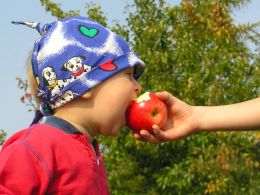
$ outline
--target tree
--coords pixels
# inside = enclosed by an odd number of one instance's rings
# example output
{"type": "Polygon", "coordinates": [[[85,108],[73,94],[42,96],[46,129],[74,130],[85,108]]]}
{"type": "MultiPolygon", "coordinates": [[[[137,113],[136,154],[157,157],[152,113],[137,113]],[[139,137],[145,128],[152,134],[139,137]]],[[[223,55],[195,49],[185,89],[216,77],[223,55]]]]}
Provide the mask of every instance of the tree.
{"type": "Polygon", "coordinates": [[[5,138],[7,134],[4,130],[1,129],[0,132],[0,146],[4,143],[5,139],[5,138]]]}
{"type": "MultiPolygon", "coordinates": [[[[142,78],[143,91],[156,91],[167,90],[191,104],[202,105],[213,105],[233,103],[256,97],[259,84],[255,78],[259,67],[256,54],[247,47],[244,41],[249,40],[259,46],[259,35],[253,31],[256,24],[235,26],[230,15],[231,8],[241,5],[247,1],[182,1],[181,6],[169,7],[162,0],[156,3],[154,0],[144,1],[135,0],[134,5],[134,11],[130,13],[127,19],[129,29],[125,29],[134,48],[148,65],[146,72],[142,78]]],[[[113,192],[120,194],[124,192],[156,194],[217,193],[223,194],[244,192],[255,193],[260,191],[258,187],[260,182],[259,167],[259,143],[251,133],[229,133],[203,134],[195,135],[181,141],[153,146],[149,144],[136,142],[125,132],[119,139],[111,141],[107,145],[111,151],[107,156],[108,165],[109,178],[113,192]],[[241,166],[246,171],[241,171],[241,166]]]]}
{"type": "MultiPolygon", "coordinates": [[[[243,6],[250,1],[243,0],[230,1],[226,0],[201,1],[197,0],[183,0],[179,6],[169,7],[164,0],[149,0],[145,1],[135,0],[125,26],[116,23],[113,29],[131,43],[133,47],[147,64],[147,69],[141,80],[143,91],[156,91],[167,90],[189,103],[199,105],[213,105],[233,103],[256,97],[259,90],[259,52],[250,50],[245,42],[250,41],[259,46],[259,34],[255,29],[260,24],[235,25],[230,15],[232,9],[243,6]]],[[[112,194],[232,194],[244,193],[257,195],[260,191],[260,139],[253,133],[200,133],[180,141],[155,145],[140,142],[133,139],[128,129],[123,129],[121,134],[117,139],[101,138],[102,149],[112,194]]],[[[60,18],[80,13],[77,11],[63,12],[60,6],[47,0],[41,0],[43,6],[56,17],[60,18]]],[[[90,5],[87,9],[87,16],[99,21],[106,26],[106,19],[99,5],[90,5]]]]}

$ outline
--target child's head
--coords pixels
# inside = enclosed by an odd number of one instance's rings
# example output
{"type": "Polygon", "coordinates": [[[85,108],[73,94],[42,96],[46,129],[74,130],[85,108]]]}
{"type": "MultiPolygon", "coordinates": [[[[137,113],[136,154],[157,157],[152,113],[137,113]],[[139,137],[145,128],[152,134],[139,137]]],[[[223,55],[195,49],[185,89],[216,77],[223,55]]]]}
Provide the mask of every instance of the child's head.
{"type": "MultiPolygon", "coordinates": [[[[50,110],[53,111],[78,97],[83,97],[87,92],[91,93],[91,98],[95,106],[93,113],[93,117],[99,115],[103,117],[102,120],[110,120],[110,123],[114,123],[114,117],[113,119],[103,110],[111,108],[110,112],[117,111],[117,106],[125,108],[141,89],[140,85],[135,81],[143,72],[145,65],[122,38],[104,27],[100,24],[92,20],[82,17],[72,17],[53,22],[54,23],[43,25],[37,23],[22,23],[37,29],[42,36],[36,42],[32,54],[31,63],[32,61],[32,72],[36,82],[37,90],[36,96],[40,99],[41,104],[40,107],[42,112],[50,110]],[[127,99],[127,105],[124,104],[127,99]]],[[[31,86],[34,82],[29,78],[31,86]]]]}

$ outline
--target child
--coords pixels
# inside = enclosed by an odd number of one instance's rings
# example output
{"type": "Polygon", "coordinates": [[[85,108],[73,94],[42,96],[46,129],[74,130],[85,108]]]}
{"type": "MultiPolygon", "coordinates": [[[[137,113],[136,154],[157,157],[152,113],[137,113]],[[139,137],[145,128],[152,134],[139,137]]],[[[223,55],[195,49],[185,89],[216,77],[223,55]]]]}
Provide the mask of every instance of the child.
{"type": "Polygon", "coordinates": [[[37,29],[42,36],[35,43],[31,59],[32,64],[31,69],[34,79],[30,79],[32,88],[35,80],[37,91],[33,92],[39,99],[41,104],[30,127],[17,133],[4,143],[0,156],[0,194],[109,194],[103,162],[99,151],[98,144],[94,137],[98,135],[115,136],[119,134],[119,129],[125,125],[125,113],[129,104],[141,90],[140,84],[136,81],[143,72],[145,65],[121,37],[108,30],[98,23],[83,17],[72,17],[44,25],[37,23],[17,22],[37,29]],[[37,124],[43,116],[47,116],[45,123],[37,124]]]}

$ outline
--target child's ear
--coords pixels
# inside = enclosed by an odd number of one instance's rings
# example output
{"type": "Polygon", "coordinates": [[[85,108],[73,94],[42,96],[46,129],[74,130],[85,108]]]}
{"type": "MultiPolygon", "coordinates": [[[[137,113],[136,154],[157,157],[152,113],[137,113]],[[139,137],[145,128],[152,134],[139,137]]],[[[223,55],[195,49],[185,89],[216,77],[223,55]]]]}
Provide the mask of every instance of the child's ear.
{"type": "Polygon", "coordinates": [[[86,99],[90,99],[92,97],[93,93],[90,91],[87,92],[81,96],[81,98],[86,99]]]}

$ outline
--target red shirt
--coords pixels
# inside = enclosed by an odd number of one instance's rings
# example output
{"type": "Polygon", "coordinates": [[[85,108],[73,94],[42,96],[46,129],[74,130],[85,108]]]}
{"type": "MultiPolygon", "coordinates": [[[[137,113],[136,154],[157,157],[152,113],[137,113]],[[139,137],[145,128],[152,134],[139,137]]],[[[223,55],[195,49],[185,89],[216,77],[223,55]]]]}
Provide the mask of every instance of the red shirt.
{"type": "Polygon", "coordinates": [[[51,117],[53,124],[38,124],[30,127],[17,133],[5,142],[0,153],[0,194],[13,194],[18,195],[37,194],[88,195],[86,194],[95,195],[109,194],[109,191],[103,162],[99,150],[98,144],[95,140],[93,144],[97,155],[95,155],[87,138],[84,134],[79,133],[75,128],[65,121],[56,117],[51,117]]]}

